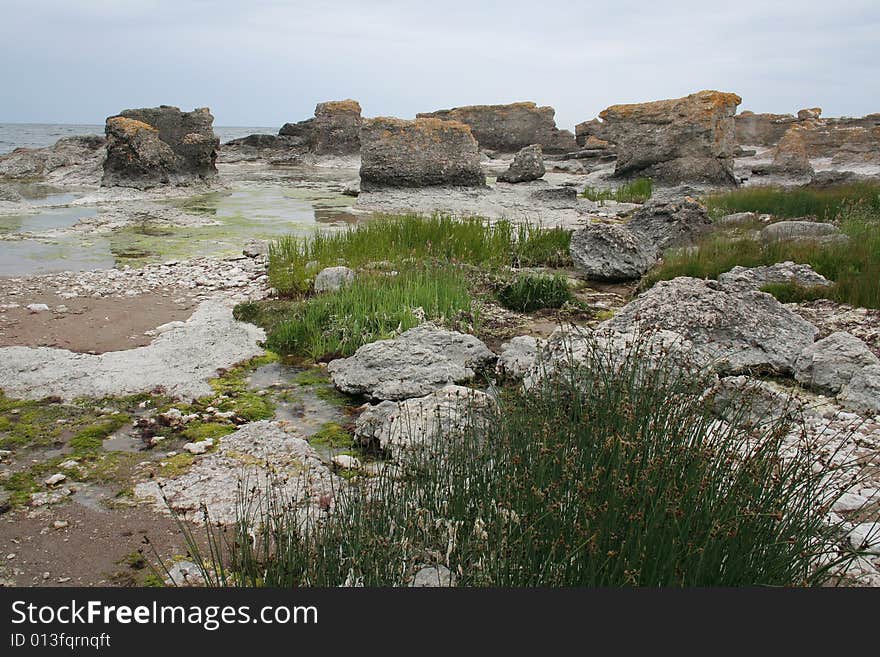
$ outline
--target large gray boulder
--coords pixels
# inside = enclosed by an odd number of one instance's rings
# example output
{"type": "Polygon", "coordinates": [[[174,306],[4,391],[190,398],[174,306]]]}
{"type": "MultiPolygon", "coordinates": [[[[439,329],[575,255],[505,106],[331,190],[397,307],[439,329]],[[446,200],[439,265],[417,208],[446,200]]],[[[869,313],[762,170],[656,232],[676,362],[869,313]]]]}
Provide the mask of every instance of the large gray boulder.
{"type": "Polygon", "coordinates": [[[614,105],[601,112],[602,126],[598,136],[615,144],[618,154],[615,175],[622,177],[643,176],[668,183],[697,182],[736,184],[737,180],[733,172],[733,162],[736,149],[734,115],[741,98],[735,94],[715,91],[702,91],[683,98],[636,104],[614,105]]]}
{"type": "Polygon", "coordinates": [[[481,148],[509,153],[514,152],[533,144],[539,144],[545,153],[558,153],[578,150],[574,135],[570,131],[557,129],[554,117],[556,111],[550,106],[538,107],[534,102],[519,102],[503,105],[485,105],[467,106],[418,114],[417,118],[430,118],[457,121],[468,125],[481,148]]]}
{"type": "Polygon", "coordinates": [[[864,342],[848,333],[839,331],[806,347],[797,360],[795,366],[795,378],[798,382],[821,391],[833,394],[839,391],[862,369],[871,365],[880,365],[880,360],[870,350],[864,342]]]}
{"type": "Polygon", "coordinates": [[[810,161],[806,143],[804,139],[804,129],[796,125],[787,130],[774,151],[773,160],[770,169],[772,173],[802,177],[812,175],[814,171],[810,161]]]}
{"type": "Polygon", "coordinates": [[[338,389],[349,394],[363,395],[382,400],[399,400],[422,396],[451,383],[463,383],[474,378],[476,371],[484,368],[497,359],[483,342],[473,336],[439,328],[430,324],[424,324],[407,331],[393,339],[377,341],[360,347],[353,356],[332,361],[328,367],[331,380],[338,389]]]}
{"type": "Polygon", "coordinates": [[[783,241],[805,241],[823,243],[830,243],[838,241],[848,242],[848,237],[842,233],[838,227],[829,223],[800,220],[787,220],[770,224],[761,230],[761,240],[767,243],[783,241]]]}
{"type": "Polygon", "coordinates": [[[503,377],[511,379],[521,379],[532,369],[538,356],[539,351],[543,346],[544,341],[533,336],[526,335],[515,337],[501,345],[501,350],[496,366],[496,373],[503,377]]]}
{"type": "Polygon", "coordinates": [[[362,123],[361,107],[357,101],[348,99],[340,101],[332,101],[321,103],[316,106],[311,141],[315,153],[319,155],[346,155],[359,153],[360,147],[360,139],[359,134],[362,123]]]}
{"type": "Polygon", "coordinates": [[[656,249],[659,254],[671,247],[691,245],[712,230],[712,221],[703,205],[691,198],[685,198],[671,201],[650,201],[637,210],[627,224],[628,229],[639,236],[641,240],[656,249]]]}
{"type": "Polygon", "coordinates": [[[588,279],[592,280],[614,282],[638,279],[654,265],[657,259],[657,249],[622,224],[593,223],[573,232],[570,244],[570,254],[577,269],[588,279]]]}
{"type": "Polygon", "coordinates": [[[454,121],[425,118],[409,121],[393,118],[381,117],[364,121],[360,133],[362,161],[360,171],[361,189],[365,191],[386,187],[471,186],[485,186],[485,176],[480,165],[480,156],[476,141],[467,125],[454,121]]]}
{"type": "Polygon", "coordinates": [[[832,285],[830,281],[806,264],[797,264],[791,261],[749,268],[738,266],[718,276],[718,280],[721,285],[728,289],[740,291],[759,290],[767,284],[776,284],[789,283],[804,287],[826,287],[832,285]]]}
{"type": "Polygon", "coordinates": [[[314,289],[315,293],[332,292],[338,290],[354,281],[355,277],[355,272],[349,268],[344,266],[337,266],[323,269],[316,275],[314,283],[314,289]]]}
{"type": "Polygon", "coordinates": [[[106,120],[107,150],[102,185],[145,188],[168,184],[185,185],[213,178],[218,173],[215,165],[219,143],[213,132],[213,117],[206,107],[182,113],[177,107],[161,106],[157,108],[126,110],[106,120]]]}
{"type": "Polygon", "coordinates": [[[496,179],[501,182],[514,183],[526,182],[536,180],[542,177],[546,172],[543,161],[543,155],[540,145],[531,145],[520,150],[515,156],[514,160],[506,171],[500,174],[496,179]]]}
{"type": "Polygon", "coordinates": [[[858,371],[843,388],[838,396],[838,401],[845,407],[858,412],[876,414],[880,415],[880,365],[870,365],[858,371]]]}
{"type": "Polygon", "coordinates": [[[621,332],[662,329],[677,332],[693,344],[694,357],[722,373],[735,374],[756,371],[790,375],[801,352],[814,341],[818,329],[781,304],[769,294],[754,291],[740,292],[725,288],[717,282],[686,277],[680,277],[667,281],[661,281],[627,305],[599,327],[621,332]]]}
{"type": "Polygon", "coordinates": [[[457,385],[447,385],[425,396],[401,401],[384,401],[377,405],[369,407],[358,417],[354,433],[356,439],[366,446],[379,448],[391,454],[392,458],[399,460],[419,449],[426,449],[432,452],[442,452],[442,441],[457,432],[470,428],[487,428],[497,406],[495,399],[483,392],[457,385]]]}

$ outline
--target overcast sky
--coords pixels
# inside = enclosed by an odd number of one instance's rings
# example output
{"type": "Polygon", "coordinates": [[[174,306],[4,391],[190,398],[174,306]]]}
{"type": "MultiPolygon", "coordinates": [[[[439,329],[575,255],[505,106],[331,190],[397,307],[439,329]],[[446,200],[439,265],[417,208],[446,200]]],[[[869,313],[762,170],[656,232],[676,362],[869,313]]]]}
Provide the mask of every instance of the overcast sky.
{"type": "Polygon", "coordinates": [[[0,0],[0,122],[97,123],[125,108],[171,104],[187,109],[209,105],[217,125],[276,126],[311,116],[316,102],[350,97],[360,101],[366,115],[412,116],[417,112],[461,105],[531,100],[556,107],[558,125],[570,128],[612,104],[677,97],[702,89],[732,90],[744,98],[740,110],[791,112],[803,107],[822,106],[827,116],[880,113],[880,0],[761,0],[652,2],[561,0],[481,2],[474,0],[343,0],[302,2],[265,0],[0,0]]]}

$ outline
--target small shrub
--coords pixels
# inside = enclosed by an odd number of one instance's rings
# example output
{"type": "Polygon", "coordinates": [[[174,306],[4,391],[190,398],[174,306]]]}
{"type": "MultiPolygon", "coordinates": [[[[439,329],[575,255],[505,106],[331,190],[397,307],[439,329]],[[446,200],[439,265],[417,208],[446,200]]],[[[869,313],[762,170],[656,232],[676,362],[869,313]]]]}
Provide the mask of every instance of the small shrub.
{"type": "Polygon", "coordinates": [[[711,215],[716,217],[731,213],[746,212],[767,213],[779,218],[814,217],[823,221],[832,221],[844,214],[854,205],[861,205],[866,210],[880,215],[880,185],[863,183],[822,188],[801,187],[796,189],[773,187],[751,187],[708,196],[704,200],[711,215]]]}
{"type": "Polygon", "coordinates": [[[530,274],[522,274],[517,277],[516,281],[504,287],[498,294],[499,299],[504,306],[512,310],[523,312],[529,312],[545,308],[559,308],[572,299],[568,284],[564,276],[558,275],[553,276],[530,274]]]}

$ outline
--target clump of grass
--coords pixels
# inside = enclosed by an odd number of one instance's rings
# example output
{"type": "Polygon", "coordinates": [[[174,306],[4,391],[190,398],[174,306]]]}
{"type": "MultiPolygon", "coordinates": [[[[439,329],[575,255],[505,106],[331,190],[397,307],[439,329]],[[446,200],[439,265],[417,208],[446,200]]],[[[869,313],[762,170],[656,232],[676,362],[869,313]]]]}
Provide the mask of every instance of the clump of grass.
{"type": "Polygon", "coordinates": [[[379,275],[361,275],[352,284],[332,293],[323,294],[301,302],[292,312],[289,319],[280,322],[270,329],[266,346],[279,353],[298,355],[317,360],[350,355],[363,344],[390,337],[419,324],[418,308],[430,320],[452,322],[471,312],[471,297],[463,274],[450,268],[403,270],[397,276],[379,275]]]}
{"type": "Polygon", "coordinates": [[[814,301],[818,299],[826,298],[830,293],[825,286],[807,287],[788,282],[789,283],[774,283],[765,285],[760,288],[760,291],[769,293],[782,303],[801,303],[814,301]]]}
{"type": "Polygon", "coordinates": [[[509,309],[522,312],[528,312],[545,308],[559,308],[572,299],[572,297],[566,278],[561,275],[520,274],[513,283],[509,283],[498,292],[499,299],[504,306],[509,309]]]}
{"type": "Polygon", "coordinates": [[[815,217],[823,221],[831,221],[842,215],[855,203],[876,214],[880,214],[880,185],[865,183],[852,184],[822,188],[803,187],[796,189],[773,187],[751,187],[708,196],[704,200],[711,215],[716,217],[739,212],[751,212],[771,214],[779,218],[815,217]]]}
{"type": "Polygon", "coordinates": [[[187,523],[180,521],[190,552],[210,585],[290,587],[351,585],[404,586],[418,564],[443,563],[462,586],[676,586],[821,585],[832,577],[818,559],[838,555],[840,526],[828,525],[824,510],[837,498],[826,472],[812,472],[813,456],[806,450],[781,458],[781,448],[789,427],[782,421],[750,429],[717,422],[702,394],[707,379],[663,364],[646,369],[642,354],[636,350],[619,358],[597,358],[587,367],[571,366],[531,391],[511,390],[504,396],[489,438],[477,429],[443,437],[443,459],[430,451],[403,462],[395,476],[383,470],[369,486],[338,490],[334,512],[318,521],[272,488],[265,497],[246,492],[257,489],[243,484],[237,523],[225,532],[206,522],[211,550],[205,556],[187,523]]]}
{"type": "Polygon", "coordinates": [[[127,423],[130,419],[127,415],[121,414],[117,414],[92,426],[87,427],[81,430],[74,436],[70,440],[69,444],[75,453],[83,453],[95,451],[101,448],[104,440],[127,423]]]}
{"type": "Polygon", "coordinates": [[[615,188],[599,188],[587,186],[582,193],[581,196],[595,202],[600,202],[615,201],[621,203],[644,203],[651,198],[653,191],[653,181],[648,178],[639,178],[631,182],[622,184],[615,188]]]}
{"type": "MultiPolygon", "coordinates": [[[[863,204],[844,207],[840,216],[840,230],[850,238],[848,243],[823,244],[805,241],[780,241],[767,244],[749,239],[731,239],[721,234],[710,235],[694,249],[672,251],[666,254],[660,266],[649,272],[643,280],[642,287],[649,287],[658,281],[683,276],[702,278],[714,278],[736,266],[753,267],[787,261],[807,264],[834,283],[828,287],[811,289],[803,298],[826,298],[860,307],[880,309],[880,210],[872,210],[863,204]]],[[[768,291],[790,297],[794,291],[789,287],[771,287],[768,291]]]]}
{"type": "Polygon", "coordinates": [[[336,422],[327,422],[316,433],[309,437],[309,442],[316,445],[324,446],[336,449],[347,449],[352,447],[354,443],[353,437],[349,431],[336,422]]]}
{"type": "Polygon", "coordinates": [[[384,216],[334,233],[318,232],[309,237],[286,236],[270,244],[269,278],[272,285],[285,297],[308,293],[317,274],[324,267],[342,265],[357,268],[376,263],[389,262],[397,265],[416,262],[467,263],[489,268],[518,264],[536,265],[540,264],[555,265],[567,261],[570,231],[529,226],[516,227],[508,221],[491,222],[480,218],[461,219],[442,215],[423,217],[416,215],[384,216]]]}

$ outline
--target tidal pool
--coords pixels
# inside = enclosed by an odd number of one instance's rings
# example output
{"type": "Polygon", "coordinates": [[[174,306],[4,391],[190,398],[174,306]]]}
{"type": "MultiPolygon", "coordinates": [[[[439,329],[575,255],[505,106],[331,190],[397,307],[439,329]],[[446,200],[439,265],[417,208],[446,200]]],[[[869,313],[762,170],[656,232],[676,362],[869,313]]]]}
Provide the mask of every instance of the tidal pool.
{"type": "MultiPolygon", "coordinates": [[[[136,266],[173,259],[186,259],[202,256],[229,256],[239,254],[249,240],[270,240],[286,234],[308,235],[318,228],[332,230],[356,222],[365,216],[352,209],[353,199],[322,185],[295,187],[279,183],[245,182],[231,190],[169,200],[166,204],[189,213],[208,215],[215,225],[177,227],[142,221],[99,237],[86,234],[65,235],[54,239],[0,241],[0,276],[17,276],[64,271],[80,271],[126,265],[136,266]]],[[[0,216],[0,234],[41,232],[73,226],[83,218],[95,216],[98,211],[96,207],[67,206],[47,208],[33,214],[0,216]]],[[[54,194],[42,189],[41,204],[69,203],[76,198],[75,194],[54,194]]]]}

